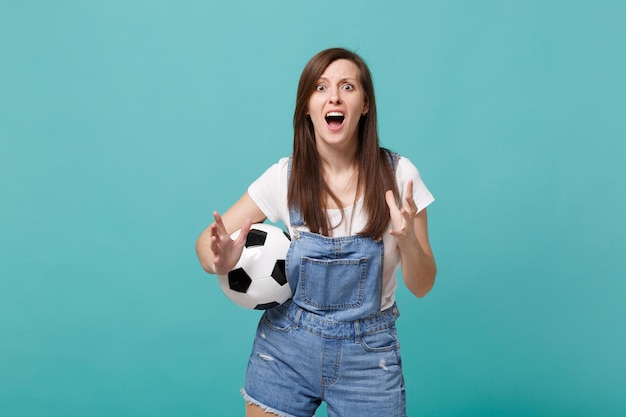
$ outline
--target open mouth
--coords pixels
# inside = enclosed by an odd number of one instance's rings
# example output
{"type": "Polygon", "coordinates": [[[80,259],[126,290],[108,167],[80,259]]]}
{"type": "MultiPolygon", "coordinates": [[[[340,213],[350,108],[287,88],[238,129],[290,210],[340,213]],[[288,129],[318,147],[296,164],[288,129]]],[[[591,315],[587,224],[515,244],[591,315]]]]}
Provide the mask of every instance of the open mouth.
{"type": "Polygon", "coordinates": [[[333,111],[326,114],[325,119],[329,127],[330,128],[334,130],[340,128],[345,118],[345,115],[341,112],[340,112],[333,111]]]}

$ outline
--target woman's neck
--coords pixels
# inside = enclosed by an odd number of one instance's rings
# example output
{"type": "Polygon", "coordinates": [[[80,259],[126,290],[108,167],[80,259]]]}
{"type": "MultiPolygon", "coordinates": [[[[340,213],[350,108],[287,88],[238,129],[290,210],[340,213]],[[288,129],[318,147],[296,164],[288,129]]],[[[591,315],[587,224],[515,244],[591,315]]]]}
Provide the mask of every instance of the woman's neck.
{"type": "Polygon", "coordinates": [[[330,148],[326,147],[322,148],[318,147],[318,152],[320,156],[321,163],[321,167],[325,175],[334,175],[353,171],[358,168],[358,162],[356,156],[357,150],[355,145],[350,147],[336,148],[330,148]]]}

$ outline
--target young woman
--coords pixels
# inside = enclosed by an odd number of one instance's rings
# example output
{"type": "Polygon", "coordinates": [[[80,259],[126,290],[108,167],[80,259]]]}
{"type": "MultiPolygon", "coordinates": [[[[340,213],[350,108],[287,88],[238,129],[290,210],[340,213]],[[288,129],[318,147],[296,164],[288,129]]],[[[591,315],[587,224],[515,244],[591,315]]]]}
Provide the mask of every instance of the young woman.
{"type": "Polygon", "coordinates": [[[425,296],[433,286],[437,270],[428,237],[426,208],[433,200],[417,169],[409,160],[380,147],[377,131],[375,96],[370,71],[362,59],[353,52],[338,47],[319,52],[306,64],[299,81],[294,119],[294,143],[292,156],[280,159],[250,186],[241,199],[222,215],[214,211],[214,222],[198,238],[196,249],[202,266],[208,273],[223,274],[231,270],[239,259],[251,223],[282,220],[288,227],[292,240],[286,264],[289,282],[294,292],[292,299],[264,313],[258,327],[243,389],[247,416],[281,416],[310,417],[324,400],[329,417],[366,416],[405,417],[405,391],[395,321],[399,314],[394,298],[397,270],[401,266],[401,276],[408,289],[419,298],[425,296]],[[230,238],[230,233],[241,228],[242,232],[235,241],[230,238]]]}

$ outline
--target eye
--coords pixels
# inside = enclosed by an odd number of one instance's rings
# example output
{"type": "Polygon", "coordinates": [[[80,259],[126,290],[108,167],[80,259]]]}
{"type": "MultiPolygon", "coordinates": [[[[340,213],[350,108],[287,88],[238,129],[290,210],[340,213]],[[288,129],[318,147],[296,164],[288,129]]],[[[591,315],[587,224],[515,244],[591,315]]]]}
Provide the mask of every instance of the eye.
{"type": "Polygon", "coordinates": [[[342,87],[342,89],[347,90],[349,91],[354,89],[354,86],[351,84],[344,84],[342,87]]]}
{"type": "Polygon", "coordinates": [[[323,91],[325,90],[325,86],[320,84],[316,86],[316,91],[323,91]]]}

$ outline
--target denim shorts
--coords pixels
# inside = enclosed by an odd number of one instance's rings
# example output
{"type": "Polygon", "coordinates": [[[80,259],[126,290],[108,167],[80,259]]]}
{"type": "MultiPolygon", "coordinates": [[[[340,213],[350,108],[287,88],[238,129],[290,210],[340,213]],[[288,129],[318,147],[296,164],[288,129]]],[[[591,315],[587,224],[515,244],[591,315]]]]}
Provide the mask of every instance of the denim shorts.
{"type": "Polygon", "coordinates": [[[351,322],[339,322],[329,320],[301,309],[289,301],[283,305],[266,311],[259,324],[248,366],[243,394],[246,401],[259,406],[266,411],[285,417],[312,417],[322,401],[326,402],[328,417],[380,416],[389,417],[406,417],[405,389],[401,366],[400,349],[395,324],[399,314],[396,305],[374,316],[351,322]]]}

